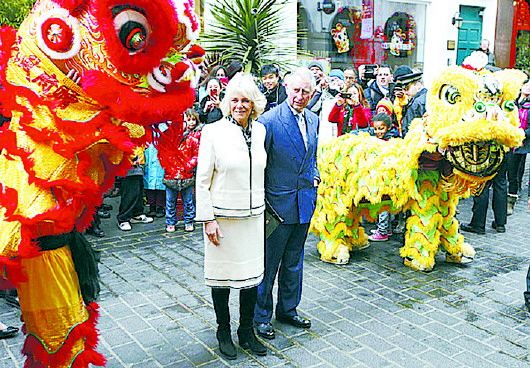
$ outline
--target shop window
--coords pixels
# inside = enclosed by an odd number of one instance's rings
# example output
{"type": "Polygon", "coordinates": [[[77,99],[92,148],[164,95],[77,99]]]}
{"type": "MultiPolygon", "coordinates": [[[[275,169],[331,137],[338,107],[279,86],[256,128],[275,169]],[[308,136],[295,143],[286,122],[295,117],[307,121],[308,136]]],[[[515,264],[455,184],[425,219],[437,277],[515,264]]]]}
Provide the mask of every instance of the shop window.
{"type": "Polygon", "coordinates": [[[323,1],[305,0],[298,0],[298,25],[304,35],[298,42],[299,47],[308,52],[317,58],[324,58],[330,60],[332,68],[345,68],[354,65],[378,63],[387,63],[392,66],[405,65],[422,68],[423,64],[426,5],[416,2],[411,4],[401,0],[327,0],[323,1]]]}

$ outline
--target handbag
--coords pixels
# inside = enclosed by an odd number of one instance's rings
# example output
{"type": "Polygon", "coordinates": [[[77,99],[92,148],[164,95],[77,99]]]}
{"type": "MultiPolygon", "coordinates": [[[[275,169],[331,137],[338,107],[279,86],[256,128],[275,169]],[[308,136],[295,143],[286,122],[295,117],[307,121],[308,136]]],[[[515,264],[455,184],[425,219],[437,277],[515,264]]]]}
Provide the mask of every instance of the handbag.
{"type": "Polygon", "coordinates": [[[270,236],[276,229],[280,224],[284,222],[283,218],[280,216],[268,202],[269,201],[265,200],[265,236],[267,240],[270,236]]]}

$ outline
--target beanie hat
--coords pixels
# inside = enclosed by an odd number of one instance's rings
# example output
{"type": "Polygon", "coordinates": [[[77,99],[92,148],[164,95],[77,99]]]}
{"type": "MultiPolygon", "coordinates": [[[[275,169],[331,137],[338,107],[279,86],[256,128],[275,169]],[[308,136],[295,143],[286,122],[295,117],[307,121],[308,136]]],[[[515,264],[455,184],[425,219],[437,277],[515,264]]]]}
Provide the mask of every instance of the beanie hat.
{"type": "Polygon", "coordinates": [[[394,73],[394,80],[396,83],[400,83],[404,85],[407,85],[413,82],[417,81],[421,79],[423,73],[421,72],[416,72],[409,67],[410,66],[402,65],[397,68],[394,73]]]}
{"type": "Polygon", "coordinates": [[[344,81],[344,74],[342,70],[338,69],[332,69],[329,74],[329,77],[335,77],[343,81],[344,81]]]}
{"type": "Polygon", "coordinates": [[[383,98],[377,103],[376,107],[376,111],[378,111],[380,107],[384,108],[386,112],[388,115],[392,115],[394,110],[392,101],[388,98],[383,98]]]}
{"type": "Polygon", "coordinates": [[[324,71],[324,67],[323,67],[322,63],[316,60],[312,60],[308,65],[308,68],[316,67],[320,69],[322,71],[324,71]]]}

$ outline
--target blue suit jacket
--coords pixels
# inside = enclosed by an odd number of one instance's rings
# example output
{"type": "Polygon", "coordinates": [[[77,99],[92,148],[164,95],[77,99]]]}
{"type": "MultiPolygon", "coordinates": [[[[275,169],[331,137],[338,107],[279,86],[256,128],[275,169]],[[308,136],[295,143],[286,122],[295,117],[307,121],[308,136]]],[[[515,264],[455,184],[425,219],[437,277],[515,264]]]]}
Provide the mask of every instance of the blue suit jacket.
{"type": "Polygon", "coordinates": [[[319,177],[316,164],[317,136],[319,121],[317,115],[307,109],[304,112],[307,128],[308,147],[306,151],[297,121],[287,102],[286,100],[282,104],[262,115],[258,120],[266,129],[265,147],[267,152],[267,164],[265,172],[265,188],[267,201],[284,220],[284,224],[302,224],[309,223],[315,208],[317,190],[314,184],[314,179],[319,177]]]}

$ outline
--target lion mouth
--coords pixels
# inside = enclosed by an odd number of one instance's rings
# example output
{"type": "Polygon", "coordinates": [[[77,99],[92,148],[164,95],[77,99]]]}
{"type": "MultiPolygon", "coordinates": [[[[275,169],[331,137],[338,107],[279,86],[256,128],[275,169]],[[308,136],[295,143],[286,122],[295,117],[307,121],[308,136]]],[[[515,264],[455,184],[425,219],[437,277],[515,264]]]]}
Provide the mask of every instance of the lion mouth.
{"type": "Polygon", "coordinates": [[[485,177],[493,175],[499,168],[504,158],[505,154],[502,146],[495,142],[489,141],[487,142],[480,142],[468,143],[458,146],[450,146],[445,153],[446,159],[457,169],[467,174],[480,177],[485,177]]]}

